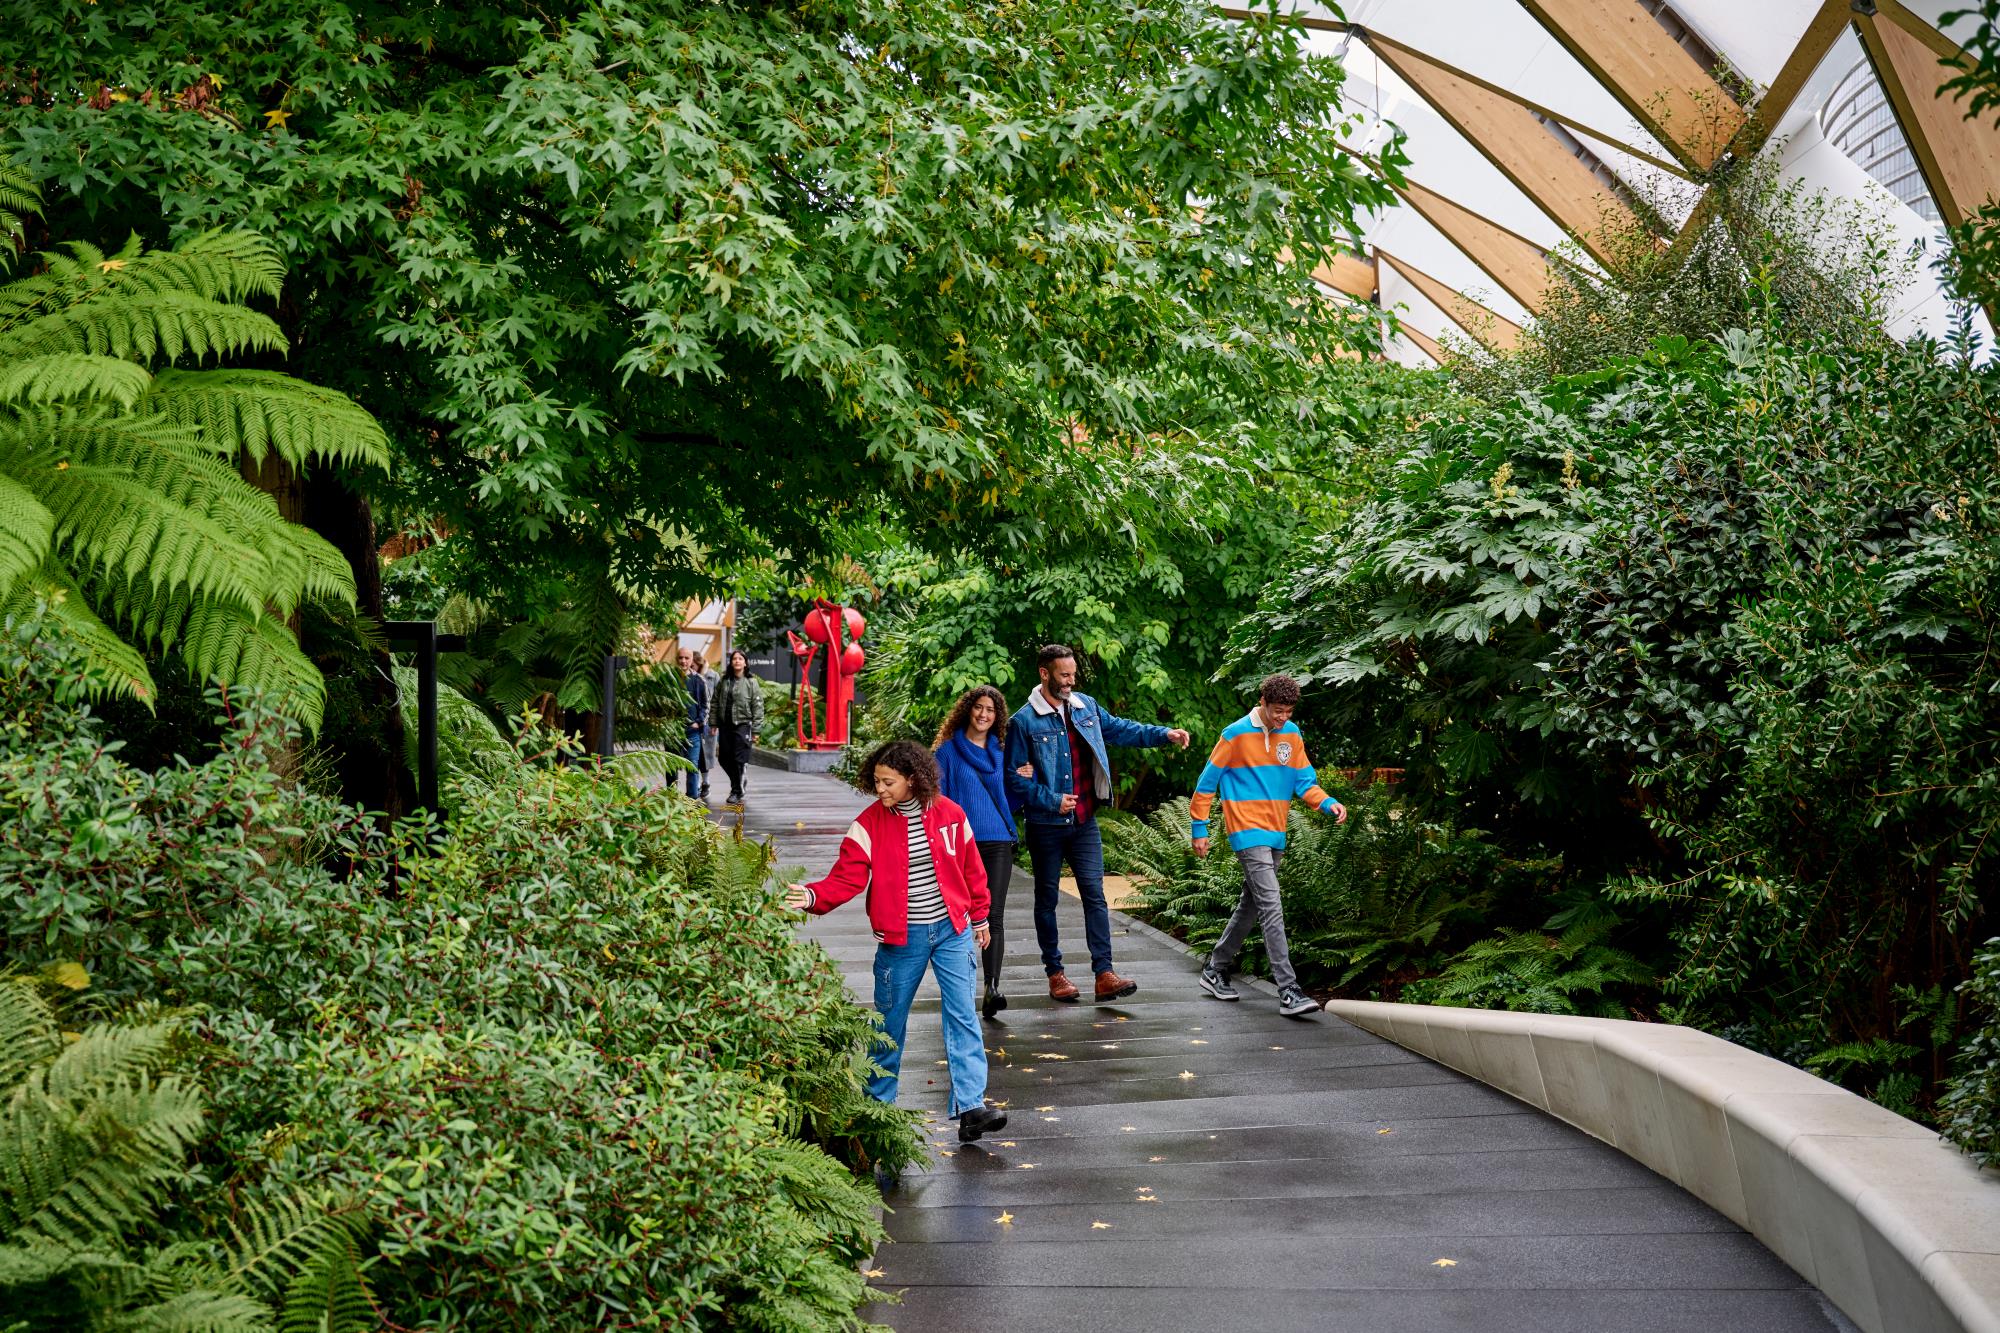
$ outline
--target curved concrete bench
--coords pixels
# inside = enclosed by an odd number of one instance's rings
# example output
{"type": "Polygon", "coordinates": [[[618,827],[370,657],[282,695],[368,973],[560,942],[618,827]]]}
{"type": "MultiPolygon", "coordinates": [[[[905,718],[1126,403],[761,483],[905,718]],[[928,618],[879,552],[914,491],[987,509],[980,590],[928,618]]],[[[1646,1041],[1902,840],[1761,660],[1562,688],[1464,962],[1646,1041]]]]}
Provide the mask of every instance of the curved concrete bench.
{"type": "Polygon", "coordinates": [[[1981,1169],[1929,1130],[1803,1071],[1691,1028],[1614,1020],[1336,1000],[1327,1011],[1505,1092],[1604,1140],[1697,1196],[1756,1236],[1870,1333],[2000,1333],[2000,1172],[1981,1169]]]}

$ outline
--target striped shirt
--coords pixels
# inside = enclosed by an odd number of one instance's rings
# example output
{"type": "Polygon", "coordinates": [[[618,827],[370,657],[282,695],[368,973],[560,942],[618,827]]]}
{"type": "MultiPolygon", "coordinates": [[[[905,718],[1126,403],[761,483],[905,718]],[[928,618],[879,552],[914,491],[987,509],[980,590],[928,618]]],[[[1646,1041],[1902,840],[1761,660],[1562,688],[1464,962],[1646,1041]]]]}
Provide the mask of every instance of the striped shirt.
{"type": "Polygon", "coordinates": [[[909,866],[907,901],[907,920],[912,925],[927,924],[948,919],[948,914],[934,865],[928,837],[924,824],[922,803],[912,799],[895,807],[906,819],[908,831],[909,866]]]}
{"type": "Polygon", "coordinates": [[[1329,813],[1336,803],[1318,784],[1298,727],[1289,721],[1275,732],[1264,730],[1261,710],[1253,709],[1249,715],[1225,728],[1199,778],[1191,806],[1191,835],[1196,838],[1209,836],[1209,813],[1218,795],[1224,803],[1224,826],[1232,850],[1255,846],[1284,848],[1289,807],[1294,798],[1329,813]]]}

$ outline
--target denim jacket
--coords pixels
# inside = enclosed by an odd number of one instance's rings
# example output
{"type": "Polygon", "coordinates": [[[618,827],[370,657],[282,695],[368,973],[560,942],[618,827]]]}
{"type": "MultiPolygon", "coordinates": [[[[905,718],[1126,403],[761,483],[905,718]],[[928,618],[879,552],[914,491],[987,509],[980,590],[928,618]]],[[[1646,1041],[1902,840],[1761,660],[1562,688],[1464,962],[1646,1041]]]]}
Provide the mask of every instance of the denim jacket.
{"type": "MultiPolygon", "coordinates": [[[[1008,723],[1006,760],[1008,792],[1024,803],[1029,824],[1074,825],[1075,813],[1060,813],[1061,797],[1074,790],[1071,756],[1061,713],[1037,687],[1008,723]],[[1022,777],[1015,771],[1026,763],[1033,766],[1033,777],[1022,777]]],[[[1095,766],[1095,799],[1108,804],[1112,794],[1111,769],[1107,746],[1150,747],[1167,743],[1169,727],[1138,723],[1112,715],[1084,693],[1072,692],[1069,707],[1080,741],[1089,747],[1095,766]]]]}

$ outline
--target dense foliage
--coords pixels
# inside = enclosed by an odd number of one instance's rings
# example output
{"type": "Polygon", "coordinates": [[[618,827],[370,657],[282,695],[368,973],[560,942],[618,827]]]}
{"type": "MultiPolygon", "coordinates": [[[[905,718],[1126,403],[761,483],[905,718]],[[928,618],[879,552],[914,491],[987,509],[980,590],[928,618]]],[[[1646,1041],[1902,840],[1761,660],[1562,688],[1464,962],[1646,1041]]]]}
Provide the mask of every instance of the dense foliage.
{"type": "Polygon", "coordinates": [[[1644,356],[1571,377],[1433,431],[1397,465],[1385,488],[1242,627],[1241,644],[1260,666],[1287,664],[1327,686],[1319,716],[1352,759],[1405,764],[1417,799],[1458,808],[1517,843],[1555,848],[1579,882],[1669,914],[1673,946],[1663,961],[1666,1012],[1802,1060],[1829,1048],[1877,1043],[1847,1071],[1907,1107],[1947,1071],[1958,1021],[1951,987],[1968,974],[2000,845],[2000,680],[1987,646],[1999,628],[1989,593],[2000,570],[2000,472],[1992,449],[1996,376],[1929,346],[1868,342],[1808,353],[1777,346],[1760,330],[1709,341],[1663,340],[1644,356]]]}
{"type": "MultiPolygon", "coordinates": [[[[36,257],[29,272],[0,286],[0,612],[22,615],[42,601],[95,663],[102,686],[150,702],[158,690],[141,650],[174,650],[198,678],[280,692],[297,715],[316,726],[322,713],[324,685],[286,623],[304,603],[354,604],[354,575],[337,549],[287,517],[237,470],[240,462],[383,464],[388,444],[379,425],[345,396],[268,370],[184,367],[285,350],[278,326],[247,303],[277,297],[283,266],[267,242],[239,231],[192,235],[170,251],[145,251],[135,237],[113,253],[79,241],[36,257]]],[[[39,208],[33,184],[0,161],[0,215],[17,222],[39,208]]],[[[12,267],[13,249],[0,244],[0,277],[12,267]]]]}
{"type": "Polygon", "coordinates": [[[905,1163],[918,1147],[907,1116],[863,1097],[858,1077],[871,1023],[818,952],[798,943],[764,896],[762,851],[726,841],[684,801],[533,755],[546,733],[531,729],[511,770],[460,783],[450,822],[409,821],[385,835],[360,812],[277,777],[269,761],[288,733],[281,719],[254,701],[234,707],[215,756],[145,774],[127,767],[72,697],[83,676],[47,639],[9,637],[0,674],[0,940],[19,963],[80,962],[105,1003],[151,1000],[196,1007],[215,1111],[184,1200],[196,1217],[216,1215],[234,1198],[330,1191],[352,1198],[376,1226],[370,1280],[384,1313],[405,1327],[681,1324],[823,1329],[848,1325],[862,1289],[853,1263],[877,1238],[872,1188],[848,1169],[905,1163]]]}
{"type": "MultiPolygon", "coordinates": [[[[867,561],[878,606],[867,639],[871,661],[860,679],[873,729],[927,740],[960,693],[976,684],[994,684],[1018,707],[1036,682],[1035,652],[1042,643],[1064,641],[1081,653],[1082,688],[1123,716],[1171,723],[1211,736],[1246,707],[1235,688],[1217,682],[1232,624],[1295,555],[1339,518],[1418,424],[1450,409],[1453,394],[1440,376],[1385,364],[1339,363],[1322,369],[1323,427],[1306,433],[1246,426],[1214,447],[1157,439],[1134,451],[1116,475],[1099,479],[1067,457],[1049,459],[1042,489],[1017,501],[1052,527],[1048,540],[1025,546],[975,517],[955,523],[948,511],[935,520],[950,544],[942,549],[927,530],[875,551],[867,561]]],[[[1117,766],[1128,801],[1152,777],[1155,796],[1190,785],[1206,753],[1198,746],[1187,752],[1156,750],[1123,757],[1117,766]]]]}
{"type": "Polygon", "coordinates": [[[229,224],[270,236],[295,269],[285,329],[308,373],[350,390],[389,423],[399,451],[391,500],[462,544],[462,591],[503,592],[526,613],[571,600],[704,591],[711,572],[766,553],[796,562],[825,554],[847,508],[929,477],[969,509],[990,508],[1027,483],[1039,455],[1071,427],[1109,445],[1163,428],[1211,435],[1248,414],[1313,418],[1312,366],[1374,336],[1313,292],[1310,253],[1356,231],[1356,210],[1388,201],[1388,188],[1339,151],[1339,64],[1311,54],[1291,24],[1227,21],[1201,0],[1046,0],[1025,4],[811,0],[779,4],[655,0],[419,7],[365,0],[114,6],[63,0],[0,28],[0,142],[59,189],[54,212],[182,236],[229,224]]]}
{"type": "Polygon", "coordinates": [[[43,977],[0,977],[0,1289],[9,1333],[67,1330],[200,1329],[215,1333],[341,1333],[374,1325],[360,1266],[365,1227],[352,1207],[325,1209],[298,1198],[245,1204],[220,1238],[168,1223],[164,1206],[206,1124],[200,1091],[181,1068],[192,1057],[182,1018],[153,1009],[135,1011],[123,1020],[64,1031],[65,1012],[81,1005],[66,997],[90,984],[83,969],[71,961],[45,970],[43,977]]]}

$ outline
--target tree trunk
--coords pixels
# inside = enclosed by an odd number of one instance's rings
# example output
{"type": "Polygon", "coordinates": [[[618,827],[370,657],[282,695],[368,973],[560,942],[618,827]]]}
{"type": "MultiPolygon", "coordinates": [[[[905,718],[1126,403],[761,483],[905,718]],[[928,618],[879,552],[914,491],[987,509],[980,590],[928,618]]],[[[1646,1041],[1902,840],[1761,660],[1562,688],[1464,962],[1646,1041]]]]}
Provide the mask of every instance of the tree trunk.
{"type": "MultiPolygon", "coordinates": [[[[321,741],[335,757],[343,796],[350,802],[397,819],[415,809],[417,796],[415,778],[407,763],[404,731],[388,654],[368,647],[351,617],[323,613],[308,618],[301,642],[326,677],[328,700],[321,741]]],[[[304,523],[338,549],[347,560],[355,579],[360,621],[378,627],[384,619],[380,556],[372,512],[367,500],[344,485],[334,469],[317,468],[303,481],[304,523]]]]}

